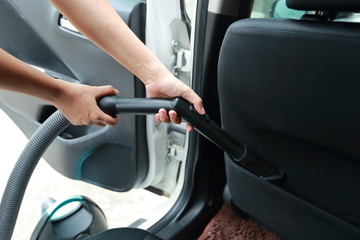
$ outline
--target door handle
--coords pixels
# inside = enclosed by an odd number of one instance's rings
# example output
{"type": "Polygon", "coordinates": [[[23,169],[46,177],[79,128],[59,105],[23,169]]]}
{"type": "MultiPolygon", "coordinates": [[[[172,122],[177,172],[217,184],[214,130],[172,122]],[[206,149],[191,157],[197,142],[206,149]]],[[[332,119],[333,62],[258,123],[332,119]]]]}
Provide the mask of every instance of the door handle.
{"type": "Polygon", "coordinates": [[[61,14],[59,21],[59,26],[64,29],[77,33],[81,34],[80,33],[79,31],[75,26],[74,27],[72,23],[63,16],[61,14]]]}

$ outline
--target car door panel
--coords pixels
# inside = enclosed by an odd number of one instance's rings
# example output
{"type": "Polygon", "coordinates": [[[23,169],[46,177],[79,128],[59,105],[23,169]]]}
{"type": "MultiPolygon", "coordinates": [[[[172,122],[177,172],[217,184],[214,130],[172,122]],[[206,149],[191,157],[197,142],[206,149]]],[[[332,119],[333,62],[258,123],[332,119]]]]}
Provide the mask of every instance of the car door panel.
{"type": "MultiPolygon", "coordinates": [[[[144,94],[144,88],[134,76],[104,52],[79,33],[73,32],[59,26],[61,15],[47,0],[37,0],[31,1],[16,0],[12,1],[1,1],[0,6],[0,14],[7,17],[10,21],[0,23],[0,47],[22,60],[39,68],[46,73],[52,76],[66,81],[94,85],[112,85],[120,91],[119,95],[123,97],[133,97],[144,94]]],[[[72,126],[66,129],[54,142],[45,153],[44,157],[52,167],[65,176],[90,182],[117,191],[126,191],[138,185],[147,175],[148,162],[146,142],[139,140],[141,136],[145,136],[145,122],[142,118],[131,115],[123,115],[118,125],[114,127],[72,126]],[[141,149],[136,146],[142,144],[141,149]]],[[[44,101],[27,96],[8,92],[0,92],[0,106],[12,119],[29,138],[41,123],[56,109],[44,101]]],[[[125,22],[129,23],[138,30],[143,29],[138,26],[142,24],[140,15],[144,14],[143,7],[139,7],[139,1],[110,1],[125,22]],[[137,18],[131,21],[132,14],[137,18]]]]}

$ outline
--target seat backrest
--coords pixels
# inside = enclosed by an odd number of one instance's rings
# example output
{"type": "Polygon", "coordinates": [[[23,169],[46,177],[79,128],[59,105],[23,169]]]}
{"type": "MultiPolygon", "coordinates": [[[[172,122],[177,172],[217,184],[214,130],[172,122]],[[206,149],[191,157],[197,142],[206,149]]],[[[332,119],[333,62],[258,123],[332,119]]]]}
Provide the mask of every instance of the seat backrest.
{"type": "MultiPolygon", "coordinates": [[[[245,19],[232,24],[226,33],[221,50],[218,69],[219,96],[223,127],[248,147],[248,158],[254,158],[284,172],[286,177],[281,181],[269,183],[246,171],[226,156],[227,182],[234,204],[286,239],[320,239],[317,237],[328,235],[329,239],[360,239],[360,71],[360,24],[305,20],[269,19],[245,19]],[[302,231],[313,231],[309,234],[298,234],[302,231]]],[[[300,10],[353,11],[360,11],[360,1],[352,0],[287,0],[287,6],[300,10]]]]}

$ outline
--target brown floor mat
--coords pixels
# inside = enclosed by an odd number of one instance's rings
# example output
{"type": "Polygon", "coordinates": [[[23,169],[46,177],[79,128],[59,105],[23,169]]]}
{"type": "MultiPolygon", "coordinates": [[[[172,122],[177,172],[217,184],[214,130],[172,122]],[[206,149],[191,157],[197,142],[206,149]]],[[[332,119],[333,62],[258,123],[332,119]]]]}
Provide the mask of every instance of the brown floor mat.
{"type": "Polygon", "coordinates": [[[204,231],[198,240],[281,240],[276,235],[257,223],[251,220],[242,218],[235,213],[231,210],[225,205],[223,205],[219,212],[215,216],[206,227],[204,231]]]}

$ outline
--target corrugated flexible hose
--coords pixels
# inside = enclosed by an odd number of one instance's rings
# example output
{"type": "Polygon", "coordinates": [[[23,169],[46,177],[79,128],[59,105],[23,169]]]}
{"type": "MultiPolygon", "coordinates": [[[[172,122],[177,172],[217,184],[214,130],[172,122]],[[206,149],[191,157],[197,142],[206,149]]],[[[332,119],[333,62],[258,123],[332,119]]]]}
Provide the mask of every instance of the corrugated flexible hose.
{"type": "MultiPolygon", "coordinates": [[[[0,207],[0,240],[10,240],[15,224],[24,193],[32,173],[42,155],[51,143],[70,123],[60,112],[56,112],[45,121],[32,137],[19,158],[9,179],[2,200],[0,207]]],[[[241,165],[241,161],[246,154],[247,148],[214,122],[206,115],[203,116],[197,113],[193,106],[188,102],[182,98],[168,99],[129,99],[116,96],[106,96],[98,101],[100,108],[106,113],[113,116],[120,113],[134,113],[142,115],[151,114],[155,114],[161,107],[168,111],[173,110],[177,111],[178,115],[193,126],[197,131],[211,141],[221,149],[227,152],[227,154],[241,165]]]]}
{"type": "Polygon", "coordinates": [[[48,147],[54,140],[70,123],[61,112],[57,111],[49,117],[38,129],[31,138],[21,154],[10,176],[1,201],[0,210],[0,240],[10,240],[13,232],[23,197],[31,176],[39,160],[48,147]]]}

